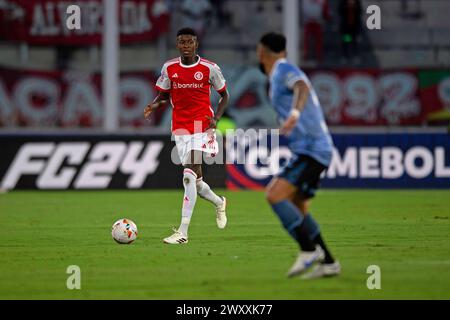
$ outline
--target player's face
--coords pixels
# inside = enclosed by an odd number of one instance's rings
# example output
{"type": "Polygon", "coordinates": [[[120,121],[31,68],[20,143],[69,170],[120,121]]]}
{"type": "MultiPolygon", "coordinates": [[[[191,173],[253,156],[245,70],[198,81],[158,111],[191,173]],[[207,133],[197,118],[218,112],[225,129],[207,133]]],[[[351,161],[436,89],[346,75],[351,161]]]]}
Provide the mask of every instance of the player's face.
{"type": "Polygon", "coordinates": [[[190,35],[181,35],[177,37],[177,47],[182,57],[188,59],[196,56],[196,51],[198,46],[197,37],[190,35]]]}

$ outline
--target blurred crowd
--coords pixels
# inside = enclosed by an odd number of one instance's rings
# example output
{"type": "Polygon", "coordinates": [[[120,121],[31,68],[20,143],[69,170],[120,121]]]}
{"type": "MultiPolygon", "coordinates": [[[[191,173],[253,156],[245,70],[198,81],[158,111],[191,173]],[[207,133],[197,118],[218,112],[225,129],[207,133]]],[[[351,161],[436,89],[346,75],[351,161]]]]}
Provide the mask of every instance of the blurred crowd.
{"type": "MultiPolygon", "coordinates": [[[[328,0],[303,0],[301,9],[303,28],[303,59],[307,60],[311,58],[321,62],[323,61],[323,46],[324,32],[327,24],[331,24],[333,19],[338,17],[332,17],[330,11],[330,5],[328,0]],[[311,42],[314,42],[314,49],[312,50],[311,42]]],[[[344,59],[358,59],[358,42],[360,41],[361,25],[362,9],[360,0],[340,0],[338,5],[339,25],[339,33],[342,51],[344,59]]]]}
{"type": "Polygon", "coordinates": [[[194,29],[199,35],[200,38],[205,34],[206,28],[210,23],[214,21],[218,27],[222,27],[229,21],[230,13],[225,10],[225,4],[228,0],[168,0],[170,11],[178,10],[181,14],[182,17],[180,25],[184,26],[188,26],[194,29]]]}
{"type": "MultiPolygon", "coordinates": [[[[301,40],[303,61],[314,61],[321,63],[324,59],[324,43],[326,43],[325,33],[328,26],[333,25],[339,35],[341,55],[345,62],[358,62],[358,43],[360,42],[362,9],[360,0],[340,0],[336,11],[331,10],[331,0],[302,0],[300,7],[302,42],[301,40]]],[[[265,11],[282,11],[282,1],[248,1],[245,9],[252,8],[254,12],[237,12],[232,9],[232,3],[242,5],[239,1],[221,0],[170,0],[170,8],[181,13],[181,20],[176,23],[180,25],[193,27],[202,39],[211,26],[219,28],[233,28],[234,15],[245,14],[249,21],[256,21],[255,15],[264,15],[265,11]]],[[[246,28],[264,29],[264,26],[249,23],[246,28]]]]}
{"type": "MultiPolygon", "coordinates": [[[[445,37],[448,18],[444,14],[450,7],[450,0],[432,0],[426,2],[419,0],[405,0],[373,1],[383,8],[383,30],[379,32],[368,32],[365,27],[366,7],[373,2],[366,0],[298,0],[300,21],[298,28],[300,40],[298,49],[301,54],[303,66],[334,68],[349,66],[356,67],[371,67],[420,64],[425,65],[448,64],[449,44],[445,37]],[[432,10],[431,1],[443,9],[432,10]]],[[[245,63],[254,63],[254,44],[265,31],[283,31],[283,0],[156,0],[151,3],[153,7],[148,16],[155,16],[155,10],[167,12],[167,25],[140,45],[149,47],[161,60],[174,54],[173,39],[177,29],[188,26],[194,28],[199,35],[202,44],[199,49],[201,54],[206,54],[217,60],[229,63],[239,60],[245,63]]],[[[76,60],[78,56],[73,45],[55,44],[56,67],[61,70],[70,67],[70,61],[76,60]]],[[[20,10],[14,9],[14,0],[0,0],[0,18],[11,20],[20,15],[20,10]]],[[[161,24],[156,23],[151,29],[157,30],[161,24]]],[[[40,17],[35,13],[29,12],[30,17],[40,17]]],[[[133,50],[123,42],[122,48],[133,50]]],[[[96,53],[92,50],[88,57],[95,57],[96,53]]],[[[13,28],[15,34],[19,35],[19,28],[13,28]]],[[[49,16],[49,23],[55,19],[49,16]]],[[[2,32],[0,27],[0,40],[2,32]]]]}

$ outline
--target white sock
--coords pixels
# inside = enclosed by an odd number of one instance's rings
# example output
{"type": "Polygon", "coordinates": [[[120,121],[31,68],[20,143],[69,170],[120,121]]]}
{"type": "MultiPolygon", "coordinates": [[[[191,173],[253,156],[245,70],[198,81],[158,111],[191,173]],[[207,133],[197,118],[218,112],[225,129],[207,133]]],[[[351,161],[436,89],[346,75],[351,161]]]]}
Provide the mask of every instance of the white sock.
{"type": "Polygon", "coordinates": [[[182,220],[180,225],[179,230],[184,236],[188,236],[188,229],[197,198],[196,175],[192,170],[188,169],[184,169],[183,176],[183,183],[185,191],[183,200],[182,213],[182,220]]]}
{"type": "Polygon", "coordinates": [[[223,201],[223,199],[215,194],[207,183],[204,182],[202,178],[200,178],[196,180],[197,191],[200,197],[214,204],[216,207],[222,205],[223,201]]]}

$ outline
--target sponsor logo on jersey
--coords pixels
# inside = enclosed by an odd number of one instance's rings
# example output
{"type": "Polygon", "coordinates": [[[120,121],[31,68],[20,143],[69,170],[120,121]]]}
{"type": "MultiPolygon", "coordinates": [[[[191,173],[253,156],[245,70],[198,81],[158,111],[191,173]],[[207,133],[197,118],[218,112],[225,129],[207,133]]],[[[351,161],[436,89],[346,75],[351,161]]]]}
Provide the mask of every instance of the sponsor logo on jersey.
{"type": "Polygon", "coordinates": [[[204,87],[203,83],[184,83],[186,84],[181,83],[173,82],[173,89],[195,89],[202,88],[204,87]]]}

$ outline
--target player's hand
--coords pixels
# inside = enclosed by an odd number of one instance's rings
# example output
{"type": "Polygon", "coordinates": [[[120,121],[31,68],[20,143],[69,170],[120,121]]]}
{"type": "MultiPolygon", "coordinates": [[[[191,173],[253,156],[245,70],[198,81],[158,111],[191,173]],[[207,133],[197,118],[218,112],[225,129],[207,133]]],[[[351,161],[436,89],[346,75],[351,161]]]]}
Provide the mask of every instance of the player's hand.
{"type": "Polygon", "coordinates": [[[214,129],[216,128],[218,119],[217,119],[214,117],[206,116],[206,117],[210,122],[209,126],[205,129],[207,130],[210,129],[214,129]]]}
{"type": "Polygon", "coordinates": [[[146,107],[144,110],[144,118],[148,120],[151,120],[149,119],[154,110],[156,110],[159,106],[160,104],[164,102],[165,101],[157,101],[159,102],[155,102],[148,105],[146,107]]]}
{"type": "Polygon", "coordinates": [[[147,105],[144,110],[144,118],[148,120],[149,120],[151,114],[156,108],[155,103],[153,103],[148,105],[147,105]]]}
{"type": "Polygon", "coordinates": [[[280,129],[280,134],[288,136],[291,133],[295,126],[299,118],[299,115],[295,114],[291,114],[282,125],[280,129]]]}

